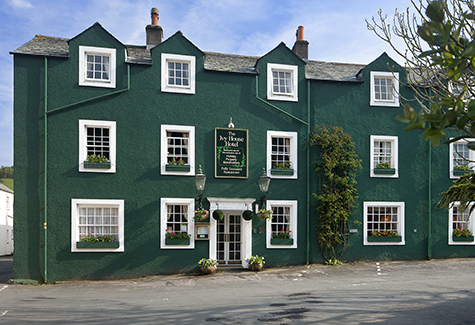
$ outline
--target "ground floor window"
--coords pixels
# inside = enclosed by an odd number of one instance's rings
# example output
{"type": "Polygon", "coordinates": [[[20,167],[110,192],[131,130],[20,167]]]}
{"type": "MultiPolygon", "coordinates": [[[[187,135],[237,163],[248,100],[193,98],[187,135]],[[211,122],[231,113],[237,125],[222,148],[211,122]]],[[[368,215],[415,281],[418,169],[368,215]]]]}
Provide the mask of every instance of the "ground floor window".
{"type": "Polygon", "coordinates": [[[160,249],[194,249],[194,223],[193,219],[194,211],[194,199],[172,198],[162,198],[161,201],[160,218],[161,222],[160,227],[160,249]]]}
{"type": "Polygon", "coordinates": [[[449,245],[471,245],[475,244],[473,235],[474,231],[473,213],[470,215],[470,207],[464,210],[460,206],[456,201],[449,211],[449,220],[448,239],[449,245]]]}
{"type": "Polygon", "coordinates": [[[364,212],[364,245],[402,245],[405,243],[404,234],[404,202],[364,202],[363,208],[364,212]]]}
{"type": "Polygon", "coordinates": [[[267,200],[267,209],[272,211],[272,219],[267,220],[266,231],[267,236],[266,245],[267,248],[297,248],[297,201],[285,200],[267,200]]]}

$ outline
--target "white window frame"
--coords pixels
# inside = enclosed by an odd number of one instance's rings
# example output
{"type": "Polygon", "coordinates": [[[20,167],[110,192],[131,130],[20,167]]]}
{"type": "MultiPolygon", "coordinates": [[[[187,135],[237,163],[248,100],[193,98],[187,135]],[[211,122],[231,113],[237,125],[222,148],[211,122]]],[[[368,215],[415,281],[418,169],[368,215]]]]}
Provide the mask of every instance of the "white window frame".
{"type": "MultiPolygon", "coordinates": [[[[460,204],[460,202],[454,202],[451,206],[449,210],[448,234],[448,245],[475,245],[475,241],[469,242],[454,242],[452,237],[453,231],[453,209],[456,205],[457,208],[460,204]]],[[[468,223],[468,228],[472,233],[473,235],[474,231],[474,221],[475,213],[471,212],[468,223]]],[[[467,211],[472,205],[472,204],[467,207],[467,211]]]]}
{"type": "Polygon", "coordinates": [[[298,201],[294,200],[266,200],[266,210],[272,210],[273,206],[286,207],[290,207],[290,223],[291,237],[293,240],[293,245],[271,245],[272,233],[272,220],[266,220],[266,248],[277,249],[297,249],[297,235],[298,231],[297,225],[298,201]]]}
{"type": "Polygon", "coordinates": [[[79,120],[79,159],[78,164],[80,172],[107,173],[116,173],[116,121],[84,120],[79,120]],[[88,168],[84,168],[84,163],[87,159],[87,127],[96,127],[109,128],[109,152],[111,167],[110,169],[88,168]]]}
{"type": "Polygon", "coordinates": [[[398,178],[398,136],[389,136],[371,135],[370,138],[370,177],[391,178],[398,178]],[[391,142],[391,155],[392,153],[391,162],[391,168],[395,168],[395,175],[386,175],[374,174],[374,170],[376,167],[374,163],[374,148],[375,150],[374,143],[376,141],[382,141],[391,142]]]}
{"type": "Polygon", "coordinates": [[[71,199],[71,252],[124,252],[124,200],[118,199],[71,199]],[[79,233],[79,210],[78,212],[79,206],[83,206],[83,205],[99,207],[117,207],[119,220],[118,221],[119,233],[118,231],[119,248],[113,249],[80,249],[76,248],[76,242],[78,241],[79,233]]]}
{"type": "Polygon", "coordinates": [[[195,201],[193,198],[189,199],[185,198],[161,198],[160,219],[160,249],[195,249],[195,242],[194,209],[194,205],[195,201]],[[188,227],[187,231],[190,236],[190,245],[165,245],[165,231],[167,228],[167,204],[180,205],[188,205],[188,227]]]}
{"type": "MultiPolygon", "coordinates": [[[[449,171],[450,179],[457,179],[462,177],[458,175],[454,175],[453,171],[454,171],[455,166],[454,162],[455,156],[457,154],[453,148],[454,144],[466,144],[471,141],[475,141],[475,139],[463,139],[449,144],[449,171]]],[[[472,161],[475,161],[475,151],[468,149],[469,156],[468,159],[472,161]]],[[[473,170],[475,166],[475,164],[470,162],[471,163],[466,163],[468,167],[473,170]]]]}
{"type": "Polygon", "coordinates": [[[116,86],[116,49],[112,48],[105,48],[86,46],[79,46],[79,86],[91,86],[96,87],[115,88],[116,86]],[[108,56],[110,59],[110,81],[103,81],[88,79],[86,77],[86,73],[87,62],[86,58],[87,54],[92,55],[108,56]]]}
{"type": "Polygon", "coordinates": [[[161,91],[164,92],[180,93],[187,94],[195,94],[196,74],[196,58],[193,56],[162,53],[161,56],[161,91]],[[189,86],[177,86],[168,84],[168,61],[175,62],[185,63],[189,64],[189,86]]]}
{"type": "Polygon", "coordinates": [[[161,125],[161,175],[174,175],[195,176],[195,126],[170,125],[161,125]],[[189,136],[189,140],[188,141],[189,145],[188,150],[188,160],[190,167],[190,171],[186,172],[166,171],[167,159],[167,151],[168,147],[167,140],[167,131],[178,132],[188,132],[189,136]]]}
{"type": "Polygon", "coordinates": [[[405,202],[372,202],[364,201],[363,204],[363,244],[368,246],[375,245],[405,245],[405,202]],[[402,242],[368,242],[368,237],[367,230],[368,232],[367,221],[367,207],[398,207],[398,233],[402,238],[402,242]]]}
{"type": "Polygon", "coordinates": [[[293,101],[298,102],[298,66],[281,64],[267,63],[267,99],[270,100],[289,101],[293,101]],[[273,93],[273,78],[272,71],[291,73],[292,87],[291,85],[292,92],[291,94],[273,93]]]}
{"type": "Polygon", "coordinates": [[[267,176],[272,178],[291,179],[297,179],[298,177],[298,132],[274,131],[267,130],[267,159],[266,164],[267,176]],[[271,175],[272,163],[272,137],[286,138],[290,138],[291,152],[290,151],[291,161],[291,167],[294,171],[293,175],[271,175]]]}
{"type": "Polygon", "coordinates": [[[384,72],[370,71],[370,83],[371,91],[370,106],[379,106],[396,107],[400,107],[399,98],[399,73],[395,72],[396,73],[390,72],[384,72]],[[393,91],[393,100],[383,100],[375,98],[375,78],[388,78],[392,79],[393,91]]]}

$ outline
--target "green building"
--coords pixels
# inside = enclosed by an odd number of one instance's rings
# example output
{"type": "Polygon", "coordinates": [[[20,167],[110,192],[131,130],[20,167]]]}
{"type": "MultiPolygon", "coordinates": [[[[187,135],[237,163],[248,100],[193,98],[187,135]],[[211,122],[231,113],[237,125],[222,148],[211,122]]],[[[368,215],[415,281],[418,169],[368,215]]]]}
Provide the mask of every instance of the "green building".
{"type": "MultiPolygon", "coordinates": [[[[315,125],[339,125],[352,134],[363,168],[358,174],[359,207],[349,222],[348,247],[342,261],[401,260],[471,256],[475,253],[473,240],[461,242],[451,237],[453,228],[473,229],[473,220],[455,207],[449,211],[436,208],[441,192],[450,186],[457,173],[453,168],[461,162],[453,154],[454,146],[433,148],[414,132],[403,133],[404,125],[394,119],[401,111],[400,99],[413,97],[410,88],[405,85],[405,69],[384,54],[368,65],[320,62],[308,60],[308,46],[301,28],[292,50],[283,43],[260,57],[204,52],[179,32],[162,42],[162,29],[157,24],[156,12],[152,11],[152,25],[146,26],[147,46],[124,45],[97,23],[71,39],[37,35],[12,53],[14,57],[15,258],[14,278],[53,281],[71,279],[100,279],[198,271],[197,262],[204,257],[218,259],[221,267],[247,267],[246,258],[257,254],[265,257],[267,267],[324,262],[317,240],[316,201],[311,193],[318,193],[318,177],[312,161],[320,159],[315,147],[306,150],[307,140],[315,125]],[[209,219],[208,223],[194,222],[194,212],[199,206],[201,193],[203,206],[212,216],[222,212],[223,220],[209,219]],[[376,230],[395,230],[399,235],[396,241],[375,241],[370,234],[376,230]],[[257,183],[263,172],[271,181],[268,191],[262,194],[257,183]],[[194,180],[200,176],[200,165],[206,178],[204,191],[197,191],[194,180]],[[271,219],[261,220],[255,214],[261,206],[273,212],[271,219]],[[99,236],[106,238],[104,243],[84,241],[99,236]],[[187,233],[191,238],[171,238],[174,234],[187,233]],[[390,163],[384,171],[376,167],[381,162],[390,163]],[[290,234],[288,239],[272,238],[281,233],[290,234]],[[93,157],[105,157],[103,162],[94,161],[93,157]]],[[[466,145],[458,142],[458,152],[464,152],[466,145]]]]}

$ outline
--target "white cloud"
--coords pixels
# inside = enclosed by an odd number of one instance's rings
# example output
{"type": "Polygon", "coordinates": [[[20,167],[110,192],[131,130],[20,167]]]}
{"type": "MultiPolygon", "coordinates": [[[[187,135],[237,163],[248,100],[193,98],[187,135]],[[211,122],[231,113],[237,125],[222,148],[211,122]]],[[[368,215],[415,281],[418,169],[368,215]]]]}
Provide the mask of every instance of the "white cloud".
{"type": "Polygon", "coordinates": [[[10,0],[11,7],[12,6],[16,8],[29,8],[34,7],[26,0],[10,0]]]}

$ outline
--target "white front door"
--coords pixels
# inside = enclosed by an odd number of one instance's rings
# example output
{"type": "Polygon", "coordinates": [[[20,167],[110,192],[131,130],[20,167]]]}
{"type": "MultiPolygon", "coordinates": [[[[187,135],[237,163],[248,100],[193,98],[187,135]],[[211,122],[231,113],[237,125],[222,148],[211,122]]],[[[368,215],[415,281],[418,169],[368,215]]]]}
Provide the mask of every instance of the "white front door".
{"type": "Polygon", "coordinates": [[[217,243],[216,252],[219,265],[242,265],[242,236],[241,232],[242,228],[241,222],[242,218],[240,214],[232,213],[224,213],[224,217],[223,220],[217,221],[217,243]]]}

